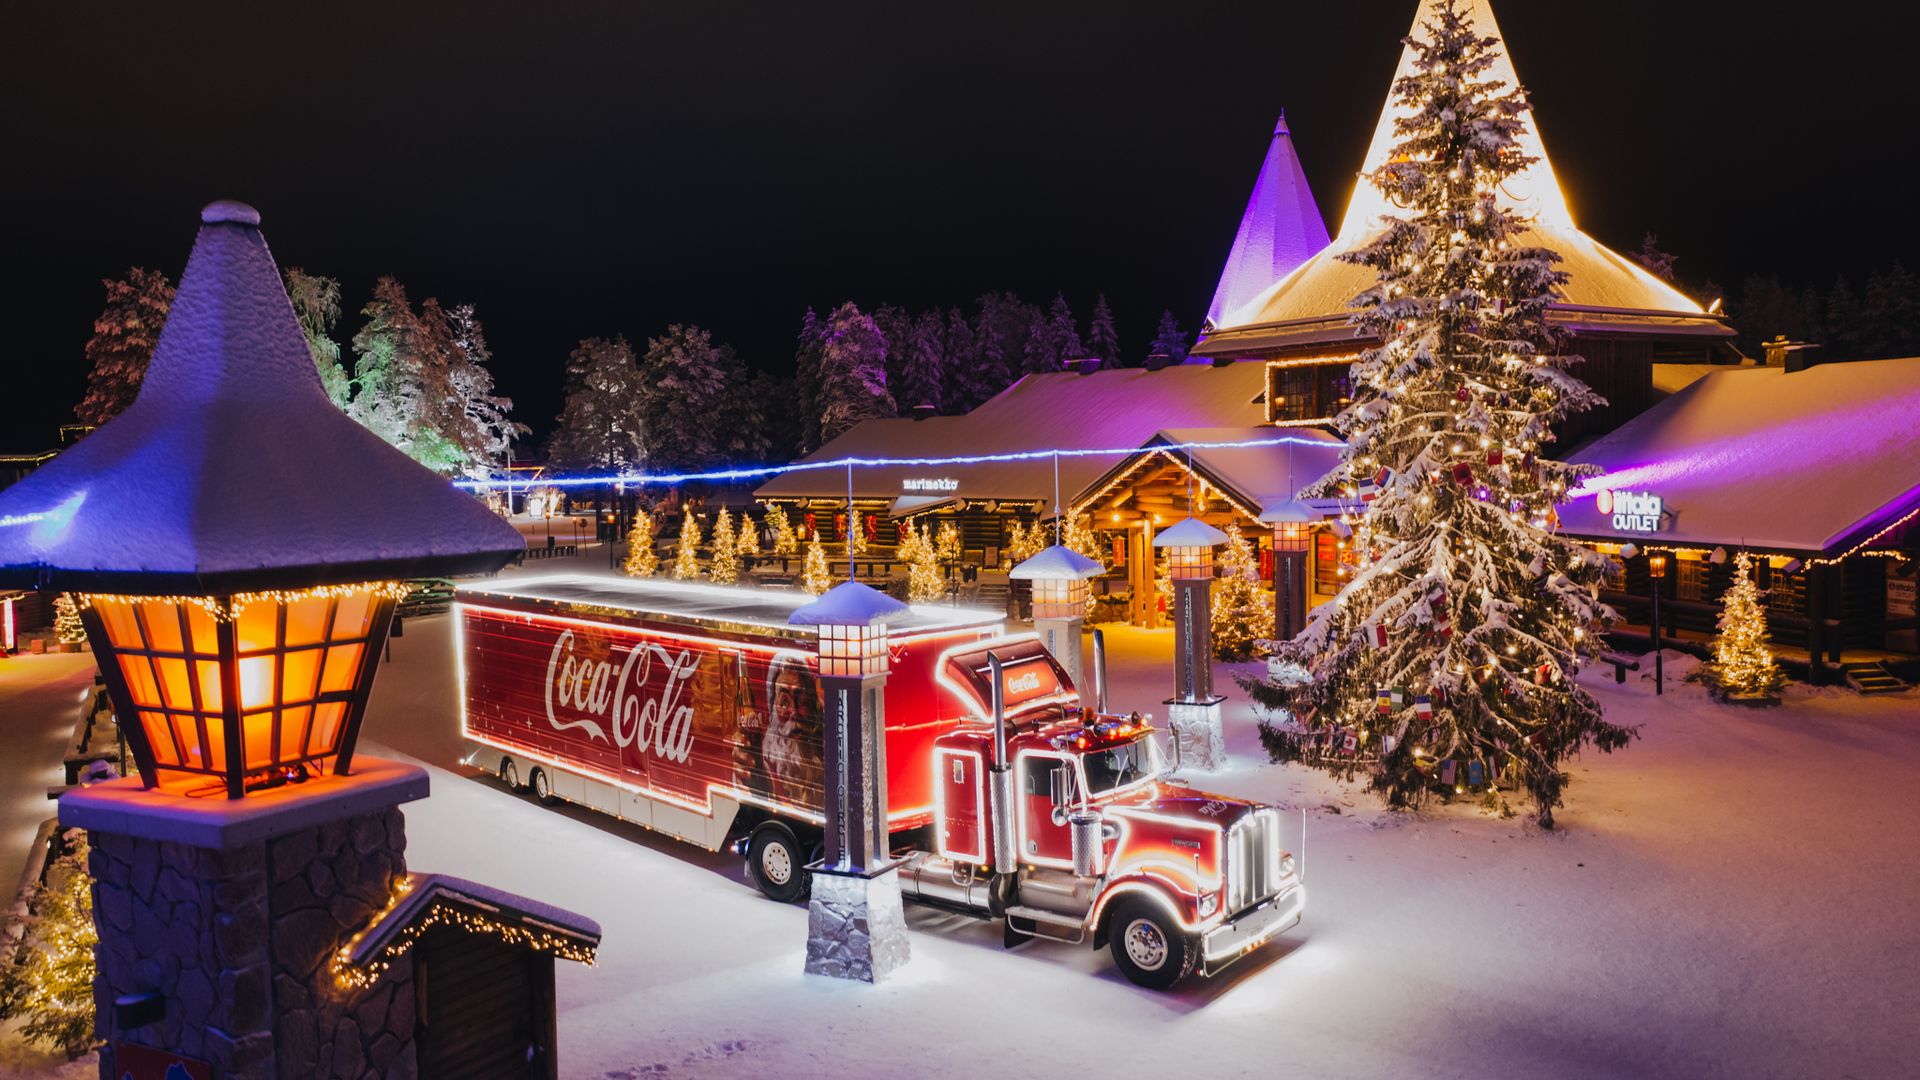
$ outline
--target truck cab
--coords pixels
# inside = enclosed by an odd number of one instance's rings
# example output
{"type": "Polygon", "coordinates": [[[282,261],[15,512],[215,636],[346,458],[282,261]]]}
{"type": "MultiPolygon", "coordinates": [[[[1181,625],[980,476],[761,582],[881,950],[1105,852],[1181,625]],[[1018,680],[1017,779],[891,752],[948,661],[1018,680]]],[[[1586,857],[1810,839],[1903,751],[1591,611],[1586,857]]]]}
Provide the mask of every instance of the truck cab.
{"type": "Polygon", "coordinates": [[[1036,937],[1109,948],[1124,974],[1145,987],[1168,988],[1192,973],[1212,974],[1300,921],[1305,893],[1294,858],[1281,848],[1279,811],[1246,800],[1196,791],[1171,776],[1148,716],[1082,708],[1070,678],[1036,640],[1006,639],[955,651],[944,660],[942,682],[971,707],[972,720],[936,738],[932,753],[934,805],[930,850],[905,852],[900,881],[906,899],[1003,922],[1009,944],[1036,937]]]}

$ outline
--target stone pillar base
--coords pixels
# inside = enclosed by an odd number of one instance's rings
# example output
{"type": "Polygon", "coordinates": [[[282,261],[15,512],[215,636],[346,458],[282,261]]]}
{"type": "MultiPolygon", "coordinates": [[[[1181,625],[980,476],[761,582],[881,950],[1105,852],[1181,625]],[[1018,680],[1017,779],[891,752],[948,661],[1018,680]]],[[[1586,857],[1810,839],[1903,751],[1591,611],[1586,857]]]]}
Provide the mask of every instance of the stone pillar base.
{"type": "Polygon", "coordinates": [[[1226,755],[1221,704],[1225,699],[1216,697],[1211,699],[1193,702],[1175,700],[1167,701],[1169,730],[1174,744],[1175,760],[1179,768],[1213,772],[1226,764],[1226,755]]]}
{"type": "Polygon", "coordinates": [[[910,949],[898,879],[893,866],[871,875],[817,867],[813,867],[805,973],[875,983],[882,981],[910,959],[910,949]]]}

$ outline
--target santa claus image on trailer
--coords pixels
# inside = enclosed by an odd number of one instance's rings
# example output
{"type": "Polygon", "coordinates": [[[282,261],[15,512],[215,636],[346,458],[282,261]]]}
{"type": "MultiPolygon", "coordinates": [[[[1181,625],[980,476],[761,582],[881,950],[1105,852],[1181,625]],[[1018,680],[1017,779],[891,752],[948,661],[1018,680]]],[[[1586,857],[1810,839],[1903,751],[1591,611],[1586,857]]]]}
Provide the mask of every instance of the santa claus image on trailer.
{"type": "Polygon", "coordinates": [[[770,662],[767,683],[768,714],[759,754],[767,775],[771,797],[785,803],[811,805],[819,799],[824,775],[824,729],[817,680],[803,658],[783,654],[770,662]]]}

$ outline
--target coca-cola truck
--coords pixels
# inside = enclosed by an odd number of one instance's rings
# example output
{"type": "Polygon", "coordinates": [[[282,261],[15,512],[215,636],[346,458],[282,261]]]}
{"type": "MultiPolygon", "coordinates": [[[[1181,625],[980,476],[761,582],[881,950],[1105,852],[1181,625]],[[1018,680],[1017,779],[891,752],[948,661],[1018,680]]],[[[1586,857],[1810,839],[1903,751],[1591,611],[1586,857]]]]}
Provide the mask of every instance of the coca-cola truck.
{"type": "MultiPolygon", "coordinates": [[[[902,893],[909,901],[1001,922],[1009,945],[1035,937],[1110,948],[1118,967],[1137,984],[1164,989],[1194,971],[1212,974],[1300,921],[1305,892],[1293,857],[1282,848],[1279,811],[1241,799],[1198,792],[1171,776],[1148,717],[1107,711],[1099,634],[1095,635],[1094,707],[1083,709],[1075,683],[1033,634],[1008,634],[997,612],[918,605],[888,629],[891,672],[885,690],[887,800],[902,893]]],[[[804,594],[652,580],[563,575],[460,588],[454,607],[468,761],[543,800],[579,803],[714,850],[730,845],[744,855],[750,879],[776,901],[797,901],[808,892],[807,864],[819,856],[823,818],[824,744],[812,632],[786,623],[804,594]]]]}

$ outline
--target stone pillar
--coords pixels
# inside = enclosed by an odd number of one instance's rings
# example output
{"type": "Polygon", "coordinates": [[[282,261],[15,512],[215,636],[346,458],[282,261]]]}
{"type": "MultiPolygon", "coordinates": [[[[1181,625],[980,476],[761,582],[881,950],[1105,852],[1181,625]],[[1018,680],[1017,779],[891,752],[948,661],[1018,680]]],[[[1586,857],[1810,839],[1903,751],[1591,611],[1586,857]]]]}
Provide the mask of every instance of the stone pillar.
{"type": "Polygon", "coordinates": [[[330,962],[334,954],[388,906],[396,882],[406,875],[404,822],[398,804],[427,794],[427,776],[419,768],[361,757],[352,776],[322,778],[233,801],[143,790],[136,780],[114,781],[67,793],[59,804],[62,824],[88,829],[98,943],[94,992],[103,1080],[118,1080],[113,1051],[121,1042],[143,1045],[208,1063],[214,1076],[244,1078],[415,1076],[415,993],[410,965],[398,965],[367,988],[349,991],[336,984],[330,962]],[[157,996],[161,1017],[149,1023],[129,1014],[124,1027],[116,1003],[157,996]]]}
{"type": "Polygon", "coordinates": [[[1091,685],[1083,669],[1082,648],[1084,617],[1061,619],[1035,619],[1035,629],[1045,647],[1067,673],[1079,690],[1082,704],[1090,707],[1093,701],[1091,685]]]}
{"type": "Polygon", "coordinates": [[[1212,770],[1225,764],[1223,719],[1220,705],[1225,699],[1213,693],[1210,621],[1210,578],[1174,580],[1175,674],[1174,696],[1167,700],[1170,732],[1174,742],[1177,762],[1183,767],[1212,770]]]}
{"type": "Polygon", "coordinates": [[[826,708],[825,847],[823,860],[809,868],[812,873],[806,973],[877,982],[908,961],[910,953],[898,880],[890,854],[884,725],[884,674],[863,676],[821,676],[826,708]]]}

